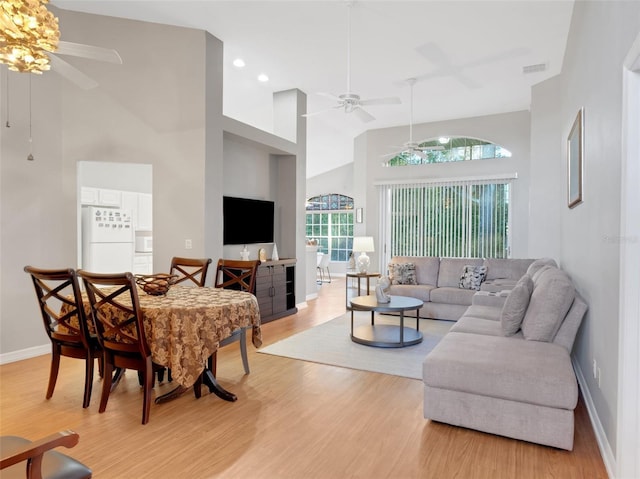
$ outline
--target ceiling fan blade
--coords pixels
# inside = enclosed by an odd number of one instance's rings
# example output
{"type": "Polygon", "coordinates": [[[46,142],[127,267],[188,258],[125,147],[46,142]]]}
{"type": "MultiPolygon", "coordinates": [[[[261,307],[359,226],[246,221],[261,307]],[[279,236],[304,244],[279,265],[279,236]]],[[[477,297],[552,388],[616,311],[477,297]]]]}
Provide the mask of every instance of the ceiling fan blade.
{"type": "Polygon", "coordinates": [[[530,53],[530,49],[523,47],[517,47],[500,53],[482,58],[464,65],[465,68],[473,67],[478,66],[489,63],[493,63],[498,61],[507,60],[512,58],[516,58],[530,53]]]}
{"type": "Polygon", "coordinates": [[[444,150],[444,147],[442,146],[425,146],[421,147],[419,146],[414,149],[421,151],[440,151],[444,150]]]}
{"type": "Polygon", "coordinates": [[[416,48],[417,52],[430,62],[435,65],[442,66],[450,66],[450,63],[446,56],[444,52],[438,45],[433,42],[429,42],[416,48]]]}
{"type": "Polygon", "coordinates": [[[55,53],[85,58],[117,64],[123,64],[122,59],[116,50],[64,41],[59,41],[57,50],[55,53]]]}
{"type": "Polygon", "coordinates": [[[321,114],[337,109],[341,109],[342,107],[343,106],[339,105],[328,109],[320,110],[319,111],[306,113],[301,116],[305,117],[309,117],[314,116],[321,114]]]}
{"type": "Polygon", "coordinates": [[[361,121],[366,122],[370,122],[376,120],[373,116],[363,109],[359,107],[355,107],[352,111],[361,121]]]}
{"type": "Polygon", "coordinates": [[[359,101],[360,105],[376,105],[397,104],[401,104],[400,98],[396,97],[388,97],[384,98],[380,98],[364,100],[359,101]]]}
{"type": "Polygon", "coordinates": [[[49,54],[50,63],[53,70],[68,80],[85,90],[93,89],[99,85],[96,81],[65,61],[53,54],[49,54]]]}

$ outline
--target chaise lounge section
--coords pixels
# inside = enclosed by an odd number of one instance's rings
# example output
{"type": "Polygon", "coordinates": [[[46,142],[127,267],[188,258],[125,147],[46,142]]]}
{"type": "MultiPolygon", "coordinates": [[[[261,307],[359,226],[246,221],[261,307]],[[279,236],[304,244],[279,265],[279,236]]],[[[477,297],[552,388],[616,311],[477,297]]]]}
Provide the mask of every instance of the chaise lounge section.
{"type": "Polygon", "coordinates": [[[573,450],[574,412],[578,398],[578,387],[570,355],[577,332],[587,309],[585,301],[576,291],[568,275],[548,260],[539,260],[532,263],[525,274],[513,286],[512,290],[503,294],[478,292],[462,316],[423,362],[424,401],[424,418],[568,450],[573,450]]]}

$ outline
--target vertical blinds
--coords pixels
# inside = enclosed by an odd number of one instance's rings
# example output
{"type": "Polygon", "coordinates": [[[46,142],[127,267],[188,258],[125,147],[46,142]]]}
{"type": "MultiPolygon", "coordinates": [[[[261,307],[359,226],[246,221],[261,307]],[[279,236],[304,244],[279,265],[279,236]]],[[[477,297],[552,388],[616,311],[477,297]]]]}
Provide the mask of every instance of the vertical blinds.
{"type": "Polygon", "coordinates": [[[379,184],[380,202],[380,239],[384,246],[381,252],[381,265],[386,265],[392,256],[484,257],[499,258],[509,257],[510,241],[509,233],[510,211],[510,187],[513,177],[443,180],[409,183],[379,184]]]}

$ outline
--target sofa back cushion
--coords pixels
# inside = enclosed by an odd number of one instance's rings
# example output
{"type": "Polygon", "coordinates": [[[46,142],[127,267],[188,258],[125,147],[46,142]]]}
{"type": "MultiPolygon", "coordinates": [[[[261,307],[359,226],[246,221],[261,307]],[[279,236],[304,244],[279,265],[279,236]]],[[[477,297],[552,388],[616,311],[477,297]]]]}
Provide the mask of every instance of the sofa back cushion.
{"type": "Polygon", "coordinates": [[[562,346],[570,353],[571,353],[576,335],[584,316],[588,310],[588,306],[582,297],[577,292],[575,298],[566,316],[554,338],[553,342],[562,346]]]}
{"type": "Polygon", "coordinates": [[[413,263],[415,267],[416,280],[419,285],[431,285],[436,286],[437,284],[440,261],[440,257],[420,256],[396,256],[391,259],[391,263],[413,263]]]}
{"type": "Polygon", "coordinates": [[[487,268],[486,280],[505,279],[518,280],[526,273],[528,268],[535,260],[533,259],[513,259],[491,258],[486,258],[483,263],[487,268]]]}
{"type": "Polygon", "coordinates": [[[473,266],[483,266],[483,259],[469,258],[441,258],[437,283],[437,287],[453,287],[458,288],[461,277],[463,273],[464,267],[468,265],[473,266]]]}
{"type": "Polygon", "coordinates": [[[571,280],[565,272],[557,268],[547,267],[534,281],[534,287],[526,313],[521,326],[524,338],[530,340],[549,342],[553,340],[574,300],[575,296],[575,289],[571,280]]]}
{"type": "Polygon", "coordinates": [[[558,266],[556,262],[551,258],[546,257],[535,260],[531,263],[527,269],[526,274],[530,275],[533,279],[536,272],[540,269],[545,266],[549,266],[556,267],[558,266]]]}
{"type": "Polygon", "coordinates": [[[506,299],[501,312],[500,319],[503,334],[506,336],[511,336],[515,334],[519,331],[529,304],[534,285],[530,276],[525,274],[518,281],[513,289],[509,293],[506,299]]]}

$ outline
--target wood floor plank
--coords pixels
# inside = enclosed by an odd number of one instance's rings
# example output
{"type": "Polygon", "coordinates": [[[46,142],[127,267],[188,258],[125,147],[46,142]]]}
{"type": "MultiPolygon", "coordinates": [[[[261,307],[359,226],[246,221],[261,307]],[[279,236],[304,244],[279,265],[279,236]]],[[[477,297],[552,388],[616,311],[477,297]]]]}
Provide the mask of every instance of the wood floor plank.
{"type": "MultiPolygon", "coordinates": [[[[96,478],[294,478],[508,478],[607,478],[607,474],[582,399],[576,411],[576,435],[574,451],[569,452],[424,420],[422,416],[422,381],[325,365],[257,353],[253,347],[248,348],[251,374],[244,375],[238,347],[236,342],[219,352],[218,374],[221,384],[238,395],[238,401],[230,404],[203,390],[203,397],[196,401],[191,391],[174,401],[160,405],[152,404],[150,423],[141,426],[142,394],[134,371],[128,372],[110,399],[105,413],[98,414],[101,381],[96,377],[90,408],[82,409],[83,362],[63,357],[53,398],[44,400],[50,360],[48,355],[0,366],[0,433],[21,435],[33,439],[64,429],[73,429],[81,435],[79,444],[67,452],[91,467],[96,478]]],[[[321,285],[319,297],[295,315],[263,325],[263,337],[265,346],[344,313],[345,279],[334,278],[333,283],[321,285]]],[[[171,384],[156,385],[155,395],[169,391],[171,384]]]]}

